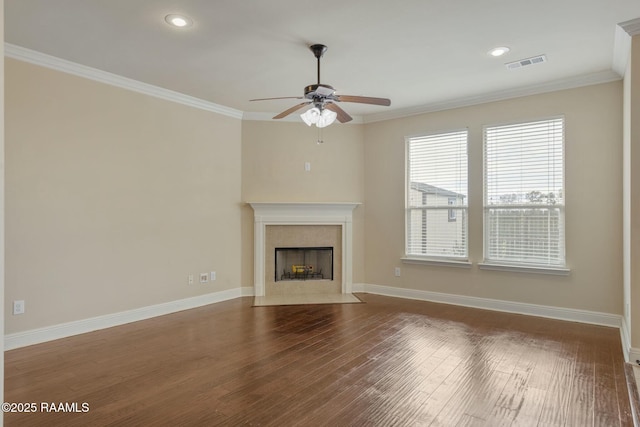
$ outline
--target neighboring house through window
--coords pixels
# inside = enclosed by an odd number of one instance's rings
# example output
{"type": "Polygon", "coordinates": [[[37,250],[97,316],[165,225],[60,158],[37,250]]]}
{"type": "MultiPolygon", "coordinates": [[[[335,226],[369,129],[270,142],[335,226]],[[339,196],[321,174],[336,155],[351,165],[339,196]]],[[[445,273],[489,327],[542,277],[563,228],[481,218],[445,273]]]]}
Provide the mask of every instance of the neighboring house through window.
{"type": "MultiPolygon", "coordinates": [[[[448,211],[448,219],[451,223],[451,221],[456,221],[457,213],[455,209],[451,208],[448,211]]],[[[457,197],[449,197],[448,200],[448,204],[449,206],[453,206],[457,205],[456,200],[457,202],[457,197]]]]}
{"type": "Polygon", "coordinates": [[[410,258],[455,259],[468,259],[467,230],[467,129],[451,132],[410,137],[406,138],[407,159],[406,214],[406,256],[410,258]]]}

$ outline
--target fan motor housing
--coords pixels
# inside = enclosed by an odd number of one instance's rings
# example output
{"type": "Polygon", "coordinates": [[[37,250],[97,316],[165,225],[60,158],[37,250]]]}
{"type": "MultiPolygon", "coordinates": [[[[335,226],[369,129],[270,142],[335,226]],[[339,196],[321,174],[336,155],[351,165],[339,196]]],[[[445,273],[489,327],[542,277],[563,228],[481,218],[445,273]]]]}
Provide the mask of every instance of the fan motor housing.
{"type": "Polygon", "coordinates": [[[312,99],[320,97],[321,98],[330,98],[335,94],[335,90],[332,86],[324,84],[313,84],[305,87],[304,93],[304,97],[308,99],[312,99]]]}

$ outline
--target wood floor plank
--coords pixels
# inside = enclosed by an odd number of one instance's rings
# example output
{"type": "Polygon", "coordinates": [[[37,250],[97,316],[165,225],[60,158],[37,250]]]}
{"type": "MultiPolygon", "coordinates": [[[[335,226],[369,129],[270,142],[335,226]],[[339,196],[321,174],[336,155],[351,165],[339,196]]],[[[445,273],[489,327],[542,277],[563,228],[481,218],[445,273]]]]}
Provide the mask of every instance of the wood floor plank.
{"type": "Polygon", "coordinates": [[[594,349],[588,345],[581,345],[578,350],[581,356],[575,363],[571,387],[569,393],[569,410],[567,414],[566,425],[594,425],[594,419],[595,365],[593,355],[594,349]]]}
{"type": "Polygon", "coordinates": [[[302,419],[308,416],[309,412],[314,412],[319,402],[323,404],[332,396],[341,391],[345,380],[359,376],[366,378],[372,378],[376,381],[381,381],[378,372],[379,366],[384,365],[389,359],[394,357],[397,351],[395,345],[400,343],[402,327],[407,327],[405,323],[390,322],[386,324],[392,329],[383,329],[385,335],[390,335],[392,338],[380,342],[372,347],[364,348],[358,352],[356,357],[341,356],[337,354],[328,363],[321,365],[321,369],[313,369],[310,376],[305,377],[306,388],[299,389],[297,394],[304,396],[313,395],[315,399],[289,403],[287,411],[273,418],[273,425],[282,425],[290,419],[302,419]]]}
{"type": "Polygon", "coordinates": [[[130,324],[5,352],[5,399],[9,402],[88,402],[90,409],[87,413],[5,413],[6,426],[201,426],[261,425],[266,426],[537,426],[560,425],[631,426],[632,422],[618,329],[366,294],[359,295],[365,304],[252,307],[251,298],[242,298],[130,324]]]}

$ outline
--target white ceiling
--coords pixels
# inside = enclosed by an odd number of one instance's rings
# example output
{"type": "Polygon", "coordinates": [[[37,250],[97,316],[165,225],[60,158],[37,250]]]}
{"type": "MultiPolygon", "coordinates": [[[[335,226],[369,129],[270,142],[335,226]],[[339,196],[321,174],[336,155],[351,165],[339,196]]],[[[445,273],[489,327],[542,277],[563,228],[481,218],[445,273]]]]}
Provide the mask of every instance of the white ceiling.
{"type": "Polygon", "coordinates": [[[487,97],[497,93],[511,93],[522,88],[544,87],[555,82],[606,81],[619,77],[612,71],[616,25],[640,17],[640,0],[378,0],[272,0],[266,1],[214,0],[5,0],[5,42],[243,111],[278,113],[300,101],[292,100],[249,102],[250,98],[301,96],[305,86],[316,82],[316,61],[307,46],[318,42],[329,46],[322,60],[322,83],[330,84],[341,94],[391,98],[391,107],[343,103],[342,107],[351,115],[369,117],[397,114],[457,100],[487,97]],[[548,57],[546,63],[509,71],[503,63],[543,54],[548,57]],[[168,26],[163,19],[168,13],[184,13],[194,20],[192,28],[180,29],[168,26]],[[509,45],[511,52],[499,59],[486,55],[490,47],[509,45]]]}

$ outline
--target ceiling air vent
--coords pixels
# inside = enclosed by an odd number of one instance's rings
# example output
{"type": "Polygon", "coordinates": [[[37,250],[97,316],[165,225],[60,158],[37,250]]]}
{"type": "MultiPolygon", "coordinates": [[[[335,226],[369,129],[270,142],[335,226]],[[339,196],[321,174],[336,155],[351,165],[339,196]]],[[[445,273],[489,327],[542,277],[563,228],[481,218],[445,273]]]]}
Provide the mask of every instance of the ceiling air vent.
{"type": "Polygon", "coordinates": [[[516,69],[537,64],[543,63],[547,61],[546,56],[544,55],[540,55],[524,59],[504,64],[509,70],[516,69]]]}

